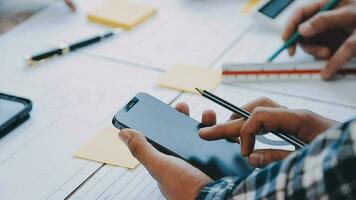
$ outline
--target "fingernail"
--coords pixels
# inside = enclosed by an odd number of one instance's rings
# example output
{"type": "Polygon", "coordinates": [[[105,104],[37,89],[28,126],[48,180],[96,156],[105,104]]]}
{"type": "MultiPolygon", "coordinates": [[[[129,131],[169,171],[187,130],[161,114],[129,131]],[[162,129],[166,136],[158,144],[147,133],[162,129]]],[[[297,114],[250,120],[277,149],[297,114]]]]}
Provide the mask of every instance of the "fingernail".
{"type": "Polygon", "coordinates": [[[328,49],[321,49],[318,53],[319,57],[323,58],[327,58],[329,56],[329,52],[328,49]]]}
{"type": "Polygon", "coordinates": [[[199,133],[200,135],[203,134],[204,135],[209,129],[209,127],[207,127],[199,129],[199,133]]]}
{"type": "Polygon", "coordinates": [[[318,56],[321,57],[325,57],[325,53],[326,54],[324,50],[321,50],[317,52],[318,56]]]}
{"type": "Polygon", "coordinates": [[[288,52],[289,57],[293,56],[292,55],[292,48],[291,50],[289,47],[288,52]]]}
{"type": "Polygon", "coordinates": [[[252,153],[251,155],[250,153],[249,159],[249,163],[254,166],[261,166],[263,163],[263,155],[259,153],[252,153]]]}
{"type": "Polygon", "coordinates": [[[333,76],[332,75],[330,71],[326,69],[324,69],[323,71],[322,69],[321,76],[323,80],[331,80],[333,76]]]}
{"type": "Polygon", "coordinates": [[[129,139],[130,139],[131,135],[129,132],[122,130],[124,131],[120,131],[119,136],[120,139],[126,144],[129,139]]]}
{"type": "Polygon", "coordinates": [[[299,27],[299,32],[303,35],[312,35],[316,33],[318,31],[308,22],[306,22],[302,24],[299,27]]]}
{"type": "Polygon", "coordinates": [[[237,143],[241,145],[241,138],[239,136],[236,140],[236,144],[237,143]]]}

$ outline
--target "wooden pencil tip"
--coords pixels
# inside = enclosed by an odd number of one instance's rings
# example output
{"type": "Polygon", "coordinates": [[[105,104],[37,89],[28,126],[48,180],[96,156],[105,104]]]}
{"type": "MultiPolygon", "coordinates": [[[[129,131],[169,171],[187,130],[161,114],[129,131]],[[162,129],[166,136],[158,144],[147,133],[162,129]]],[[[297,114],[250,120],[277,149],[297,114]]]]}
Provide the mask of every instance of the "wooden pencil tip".
{"type": "Polygon", "coordinates": [[[203,90],[198,88],[194,88],[201,94],[203,94],[203,90]]]}

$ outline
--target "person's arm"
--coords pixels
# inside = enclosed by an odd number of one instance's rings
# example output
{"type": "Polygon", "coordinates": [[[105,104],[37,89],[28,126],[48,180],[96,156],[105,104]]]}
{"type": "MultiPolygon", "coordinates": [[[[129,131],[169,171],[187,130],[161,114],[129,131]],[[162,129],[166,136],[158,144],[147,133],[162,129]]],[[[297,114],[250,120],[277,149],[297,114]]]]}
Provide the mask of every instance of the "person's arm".
{"type": "MultiPolygon", "coordinates": [[[[254,175],[245,180],[239,177],[227,177],[215,182],[205,174],[188,163],[178,158],[161,153],[148,143],[143,134],[133,130],[125,129],[119,133],[120,138],[125,142],[133,155],[145,166],[152,176],[159,184],[161,190],[167,199],[194,199],[198,197],[208,199],[215,196],[218,199],[230,198],[239,189],[243,188],[242,192],[237,194],[247,195],[252,194],[247,191],[254,191],[257,187],[252,184],[254,175]]],[[[248,146],[254,144],[245,141],[252,141],[253,135],[258,133],[265,127],[280,125],[281,130],[283,128],[290,130],[289,133],[293,134],[306,141],[311,140],[319,134],[332,126],[335,122],[312,113],[308,112],[291,111],[283,107],[266,98],[263,98],[252,102],[243,107],[247,110],[252,111],[251,117],[246,121],[234,115],[228,123],[215,125],[216,121],[216,114],[212,111],[205,111],[202,119],[202,123],[211,127],[212,132],[209,133],[209,129],[204,129],[200,132],[200,136],[206,139],[233,138],[240,137],[245,152],[249,157],[249,163],[254,165],[261,166],[265,165],[271,162],[285,158],[290,152],[283,154],[279,151],[270,150],[254,151],[248,146]],[[249,127],[243,135],[239,135],[244,126],[249,127]],[[270,112],[274,117],[269,117],[265,114],[270,112]],[[255,155],[255,159],[251,158],[255,155]],[[267,108],[268,106],[273,108],[267,108]]],[[[275,171],[268,166],[266,169],[258,173],[257,177],[262,176],[260,179],[263,182],[255,182],[261,185],[267,185],[268,180],[263,178],[263,171],[277,176],[284,171],[275,171]]],[[[186,104],[182,103],[176,106],[177,110],[188,115],[189,115],[189,108],[186,104]]],[[[298,166],[298,161],[290,164],[298,166]]]]}
{"type": "Polygon", "coordinates": [[[308,147],[292,154],[284,160],[272,164],[243,180],[236,177],[227,177],[211,183],[202,189],[197,199],[262,199],[266,198],[271,199],[354,199],[356,196],[356,174],[354,170],[356,165],[356,119],[355,119],[344,124],[337,129],[331,129],[317,137],[308,147]]]}

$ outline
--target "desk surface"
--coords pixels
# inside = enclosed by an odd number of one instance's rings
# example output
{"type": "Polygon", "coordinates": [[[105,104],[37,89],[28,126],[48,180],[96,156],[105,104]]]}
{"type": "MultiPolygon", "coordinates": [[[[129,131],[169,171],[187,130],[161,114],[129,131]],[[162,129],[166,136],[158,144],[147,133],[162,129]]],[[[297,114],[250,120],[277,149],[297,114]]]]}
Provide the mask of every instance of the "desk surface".
{"type": "MultiPolygon", "coordinates": [[[[55,59],[32,68],[26,67],[23,58],[25,54],[45,49],[64,41],[71,41],[107,29],[87,22],[85,14],[103,0],[77,0],[79,11],[73,15],[62,2],[57,2],[9,31],[0,37],[0,59],[2,63],[0,67],[0,77],[0,91],[31,98],[34,102],[34,108],[31,119],[10,134],[0,140],[0,191],[2,199],[101,199],[163,199],[155,182],[145,169],[141,166],[131,171],[121,168],[74,158],[73,154],[85,142],[103,128],[111,125],[111,118],[116,111],[137,92],[144,91],[152,94],[172,105],[180,101],[187,101],[192,107],[192,117],[199,119],[202,109],[213,107],[219,112],[220,121],[225,120],[229,114],[201,98],[158,87],[155,80],[167,69],[177,63],[196,64],[207,67],[219,67],[223,62],[262,61],[280,44],[279,34],[258,25],[248,15],[241,15],[238,11],[242,8],[243,2],[234,0],[216,1],[146,0],[136,1],[154,6],[159,10],[157,15],[131,32],[123,32],[112,39],[60,58],[55,59]]],[[[261,96],[267,96],[291,108],[307,108],[326,116],[338,120],[344,120],[356,114],[356,82],[353,78],[336,82],[323,82],[317,79],[304,81],[296,80],[242,83],[237,85],[221,85],[216,92],[239,105],[261,96]]],[[[271,144],[258,142],[258,148],[271,147],[271,144]]],[[[296,59],[311,59],[304,55],[296,59]]],[[[277,148],[291,148],[288,146],[277,146],[277,148]]],[[[291,60],[282,56],[281,60],[291,60]]]]}

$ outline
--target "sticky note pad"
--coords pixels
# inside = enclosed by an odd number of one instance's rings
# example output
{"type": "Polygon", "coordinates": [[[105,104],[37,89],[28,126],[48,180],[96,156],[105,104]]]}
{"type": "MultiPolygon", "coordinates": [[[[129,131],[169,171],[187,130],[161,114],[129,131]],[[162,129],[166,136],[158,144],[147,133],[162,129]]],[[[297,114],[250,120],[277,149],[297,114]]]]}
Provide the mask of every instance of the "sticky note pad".
{"type": "Polygon", "coordinates": [[[158,79],[158,84],[163,87],[167,87],[168,88],[186,92],[196,93],[195,88],[199,88],[207,90],[214,90],[220,83],[222,79],[222,73],[220,69],[212,69],[191,65],[178,65],[166,71],[164,75],[158,79]]]}
{"type": "Polygon", "coordinates": [[[132,155],[124,143],[119,139],[118,134],[118,130],[114,128],[106,128],[103,130],[86,144],[79,149],[74,155],[76,157],[102,163],[105,163],[117,166],[129,168],[135,168],[139,163],[132,155]]]}
{"type": "Polygon", "coordinates": [[[241,11],[242,13],[246,14],[252,12],[257,5],[262,1],[260,0],[247,0],[246,4],[244,6],[241,11]]]}
{"type": "Polygon", "coordinates": [[[114,28],[122,28],[128,30],[133,28],[155,14],[157,12],[154,8],[142,5],[140,5],[124,0],[109,0],[102,5],[88,13],[88,17],[89,21],[90,21],[107,26],[114,28]]]}

